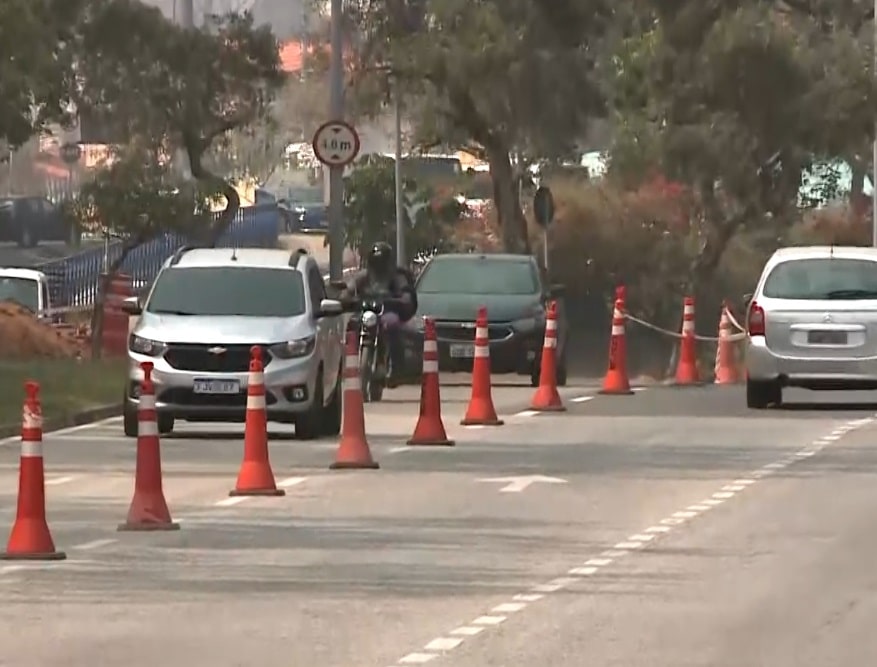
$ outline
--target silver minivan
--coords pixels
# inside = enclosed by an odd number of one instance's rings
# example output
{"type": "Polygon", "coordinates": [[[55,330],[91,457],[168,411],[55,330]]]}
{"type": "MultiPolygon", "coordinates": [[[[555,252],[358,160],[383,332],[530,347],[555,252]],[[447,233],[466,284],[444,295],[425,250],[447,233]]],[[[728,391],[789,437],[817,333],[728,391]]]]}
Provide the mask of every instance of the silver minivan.
{"type": "Polygon", "coordinates": [[[746,348],[746,392],[748,408],[762,408],[782,404],[782,387],[799,387],[815,390],[853,390],[877,388],[877,249],[865,247],[830,246],[810,246],[778,249],[766,264],[748,306],[746,348]]]}
{"type": "Polygon", "coordinates": [[[296,436],[303,439],[336,434],[340,431],[344,324],[341,303],[326,298],[324,279],[314,258],[303,251],[247,248],[183,248],[166,261],[142,303],[134,297],[124,304],[128,314],[139,317],[129,336],[129,369],[124,408],[125,435],[137,434],[137,405],[142,377],[141,362],[152,361],[159,431],[171,432],[175,420],[210,422],[243,422],[246,414],[248,373],[252,345],[262,348],[268,420],[295,424],[296,436]]]}

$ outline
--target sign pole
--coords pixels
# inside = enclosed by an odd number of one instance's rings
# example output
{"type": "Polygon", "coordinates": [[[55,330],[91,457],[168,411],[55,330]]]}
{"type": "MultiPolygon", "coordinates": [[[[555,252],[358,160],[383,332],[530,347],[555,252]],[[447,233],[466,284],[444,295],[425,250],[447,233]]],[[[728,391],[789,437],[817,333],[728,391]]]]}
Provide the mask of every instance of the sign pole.
{"type": "MultiPolygon", "coordinates": [[[[340,281],[343,277],[344,233],[343,208],[344,189],[343,174],[343,165],[329,165],[329,205],[328,209],[329,245],[329,273],[331,281],[340,281]]],[[[342,26],[343,0],[331,0],[331,26],[330,35],[331,39],[330,82],[330,120],[342,121],[344,113],[343,86],[343,45],[342,26]]]]}
{"type": "Polygon", "coordinates": [[[549,259],[548,236],[548,229],[547,227],[543,229],[542,241],[543,239],[543,260],[546,276],[549,274],[549,259]]]}

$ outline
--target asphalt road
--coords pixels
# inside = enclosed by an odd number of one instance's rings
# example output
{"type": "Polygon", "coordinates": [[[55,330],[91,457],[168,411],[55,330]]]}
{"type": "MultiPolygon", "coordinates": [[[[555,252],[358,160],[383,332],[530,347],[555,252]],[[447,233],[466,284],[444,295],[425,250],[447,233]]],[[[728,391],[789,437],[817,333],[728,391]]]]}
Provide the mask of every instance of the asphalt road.
{"type": "MultiPolygon", "coordinates": [[[[198,429],[186,423],[163,441],[166,494],[180,532],[144,534],[116,533],[131,497],[134,442],[123,438],[118,420],[46,436],[48,512],[55,541],[70,557],[61,563],[0,563],[0,664],[18,667],[150,666],[384,667],[405,665],[603,667],[860,667],[877,663],[874,509],[877,504],[877,432],[872,395],[789,393],[790,409],[759,412],[746,411],[741,387],[647,388],[627,397],[596,396],[594,383],[578,382],[563,390],[567,413],[538,416],[526,411],[531,387],[497,386],[493,397],[506,425],[494,428],[461,428],[469,388],[467,378],[447,378],[443,390],[445,422],[456,448],[406,448],[418,412],[413,388],[390,391],[386,403],[367,407],[368,437],[381,470],[330,472],[334,441],[295,442],[283,428],[272,429],[272,465],[286,498],[229,500],[241,454],[240,427],[198,429]]],[[[14,441],[0,447],[0,523],[12,522],[18,451],[14,441]]]]}

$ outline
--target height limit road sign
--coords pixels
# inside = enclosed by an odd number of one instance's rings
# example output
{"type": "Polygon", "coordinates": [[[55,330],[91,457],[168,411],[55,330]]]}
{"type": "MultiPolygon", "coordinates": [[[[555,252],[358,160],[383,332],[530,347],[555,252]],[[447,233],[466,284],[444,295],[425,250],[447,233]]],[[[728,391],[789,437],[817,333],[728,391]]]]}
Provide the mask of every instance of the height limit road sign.
{"type": "Polygon", "coordinates": [[[332,167],[343,167],[353,161],[358,155],[360,148],[360,139],[355,129],[349,124],[343,121],[327,121],[316,130],[312,143],[315,155],[323,164],[332,167]]]}

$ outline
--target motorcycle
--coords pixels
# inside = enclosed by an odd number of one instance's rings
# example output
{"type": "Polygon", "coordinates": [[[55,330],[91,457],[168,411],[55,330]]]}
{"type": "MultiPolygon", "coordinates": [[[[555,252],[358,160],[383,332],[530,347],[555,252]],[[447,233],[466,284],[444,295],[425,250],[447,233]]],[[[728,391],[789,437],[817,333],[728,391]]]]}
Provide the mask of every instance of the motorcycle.
{"type": "Polygon", "coordinates": [[[381,320],[384,310],[383,305],[379,299],[366,299],[362,301],[359,322],[359,370],[363,400],[367,402],[377,402],[381,401],[386,382],[389,363],[388,350],[381,332],[381,320]]]}

